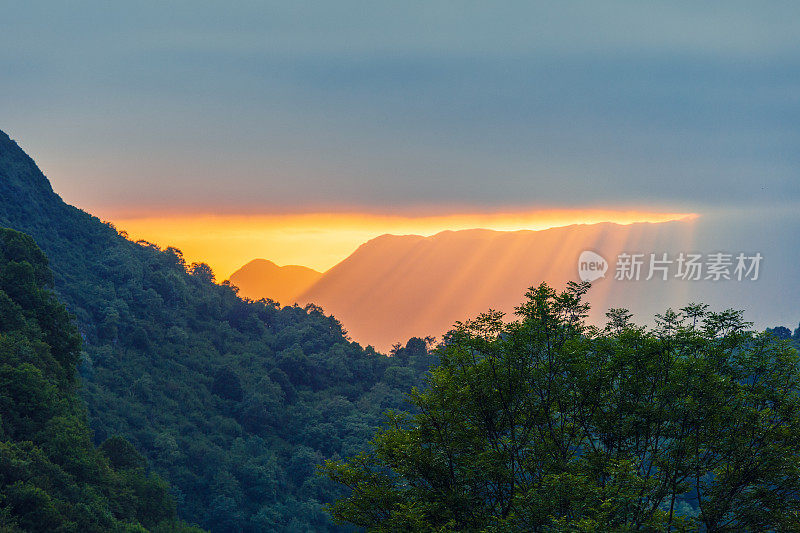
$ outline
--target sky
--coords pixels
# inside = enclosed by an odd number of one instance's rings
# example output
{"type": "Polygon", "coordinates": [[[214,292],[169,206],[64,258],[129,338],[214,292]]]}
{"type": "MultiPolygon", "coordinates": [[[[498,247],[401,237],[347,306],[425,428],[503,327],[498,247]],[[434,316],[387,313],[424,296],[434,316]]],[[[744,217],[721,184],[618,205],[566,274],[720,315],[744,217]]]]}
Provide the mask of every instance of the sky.
{"type": "MultiPolygon", "coordinates": [[[[244,217],[308,214],[423,218],[445,214],[479,217],[487,213],[532,213],[550,209],[607,210],[701,214],[739,206],[790,209],[800,203],[800,5],[796,2],[385,2],[104,2],[30,2],[0,0],[0,127],[32,155],[64,199],[142,237],[155,240],[153,220],[160,220],[159,244],[179,244],[180,229],[198,223],[193,239],[205,233],[201,221],[215,216],[233,224],[244,217]]],[[[252,255],[289,263],[291,256],[269,257],[276,244],[262,240],[249,242],[252,255]]],[[[369,235],[392,228],[376,224],[369,235]]]]}

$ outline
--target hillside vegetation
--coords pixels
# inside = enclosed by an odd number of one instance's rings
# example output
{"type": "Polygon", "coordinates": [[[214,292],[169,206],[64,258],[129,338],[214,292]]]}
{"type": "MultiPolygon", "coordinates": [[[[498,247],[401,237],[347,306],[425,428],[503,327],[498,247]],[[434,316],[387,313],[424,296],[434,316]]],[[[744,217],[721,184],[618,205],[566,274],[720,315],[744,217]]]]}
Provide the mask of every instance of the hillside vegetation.
{"type": "Polygon", "coordinates": [[[102,532],[107,531],[174,531],[186,529],[176,522],[175,504],[164,481],[147,470],[145,459],[124,439],[112,436],[98,448],[93,445],[83,403],[79,397],[76,364],[80,356],[80,337],[66,310],[48,288],[53,281],[46,258],[29,236],[12,230],[0,229],[0,416],[0,529],[11,532],[24,531],[102,532]]]}
{"type": "Polygon", "coordinates": [[[243,301],[232,286],[216,284],[211,270],[204,264],[186,265],[179,250],[132,242],[95,217],[62,202],[31,159],[4,134],[0,133],[0,224],[30,234],[50,258],[57,294],[76,317],[84,349],[79,365],[90,422],[97,443],[119,434],[129,440],[171,485],[182,518],[215,531],[298,531],[335,529],[322,506],[345,492],[339,485],[316,475],[316,465],[327,459],[358,453],[380,423],[383,410],[404,406],[407,391],[419,381],[430,363],[426,343],[416,338],[390,358],[350,341],[340,323],[317,307],[280,307],[271,301],[243,301]]]}

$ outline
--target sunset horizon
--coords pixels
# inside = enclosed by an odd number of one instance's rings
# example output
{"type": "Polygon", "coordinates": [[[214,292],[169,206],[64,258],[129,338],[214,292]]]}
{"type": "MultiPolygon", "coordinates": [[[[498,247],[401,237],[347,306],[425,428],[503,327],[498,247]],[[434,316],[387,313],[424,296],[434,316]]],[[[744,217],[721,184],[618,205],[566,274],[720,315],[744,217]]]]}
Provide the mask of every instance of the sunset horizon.
{"type": "Polygon", "coordinates": [[[3,3],[0,12],[0,458],[0,533],[364,533],[769,532],[800,531],[800,3],[783,0],[714,3],[662,1],[335,2],[42,0],[3,3]]]}
{"type": "Polygon", "coordinates": [[[697,218],[699,214],[662,211],[641,211],[629,209],[540,209],[530,211],[463,213],[409,216],[351,212],[328,212],[228,215],[206,214],[103,218],[135,240],[144,240],[165,247],[171,246],[180,249],[189,262],[205,262],[211,266],[220,281],[228,279],[233,272],[253,258],[267,259],[283,266],[298,265],[324,272],[345,258],[362,244],[381,235],[412,235],[431,236],[443,231],[455,231],[471,229],[485,229],[497,231],[534,231],[578,224],[593,224],[606,222],[624,225],[643,222],[654,223],[697,218]]]}

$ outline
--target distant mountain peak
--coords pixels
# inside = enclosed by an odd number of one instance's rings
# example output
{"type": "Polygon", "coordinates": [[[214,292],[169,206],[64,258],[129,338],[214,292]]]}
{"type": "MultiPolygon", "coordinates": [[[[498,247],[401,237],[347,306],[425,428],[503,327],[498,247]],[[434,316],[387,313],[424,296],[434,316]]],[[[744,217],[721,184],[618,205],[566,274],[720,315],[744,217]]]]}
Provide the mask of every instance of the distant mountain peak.
{"type": "Polygon", "coordinates": [[[307,267],[298,265],[289,265],[281,266],[267,259],[258,258],[252,260],[233,273],[230,277],[230,282],[238,288],[241,296],[256,300],[263,298],[269,298],[285,305],[290,305],[296,301],[296,297],[307,289],[321,277],[322,273],[307,267]]]}

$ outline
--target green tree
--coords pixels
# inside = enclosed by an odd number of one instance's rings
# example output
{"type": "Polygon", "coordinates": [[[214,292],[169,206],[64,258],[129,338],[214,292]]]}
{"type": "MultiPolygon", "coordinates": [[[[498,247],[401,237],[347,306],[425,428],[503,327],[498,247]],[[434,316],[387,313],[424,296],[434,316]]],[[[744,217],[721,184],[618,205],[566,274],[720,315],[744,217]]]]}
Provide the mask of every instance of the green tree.
{"type": "Polygon", "coordinates": [[[642,529],[728,531],[796,530],[800,525],[800,373],[796,351],[771,335],[752,332],[736,310],[711,314],[703,304],[657,315],[654,329],[634,326],[626,309],[611,310],[604,331],[584,325],[589,306],[582,300],[589,285],[571,283],[561,294],[544,284],[530,290],[517,312],[518,320],[507,323],[501,313],[490,312],[458,326],[446,336],[438,351],[440,363],[431,373],[424,388],[410,393],[415,413],[393,412],[366,452],[341,462],[327,461],[323,472],[352,491],[329,507],[335,519],[378,531],[621,531],[642,529]]]}

